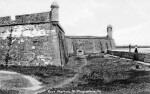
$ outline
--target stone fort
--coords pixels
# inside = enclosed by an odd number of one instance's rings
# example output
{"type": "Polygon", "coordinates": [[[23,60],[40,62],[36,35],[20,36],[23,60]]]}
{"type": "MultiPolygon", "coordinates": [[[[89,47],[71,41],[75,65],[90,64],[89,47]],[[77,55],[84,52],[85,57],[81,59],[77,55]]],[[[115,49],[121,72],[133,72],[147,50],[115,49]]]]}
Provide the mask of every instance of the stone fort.
{"type": "Polygon", "coordinates": [[[15,16],[15,20],[11,20],[11,17],[9,16],[4,17],[0,17],[0,63],[3,64],[23,65],[28,66],[41,66],[50,65],[63,66],[67,63],[69,55],[76,54],[79,49],[83,51],[85,55],[86,54],[97,53],[105,52],[108,50],[114,49],[115,48],[115,44],[114,40],[112,36],[112,27],[110,24],[107,28],[107,36],[103,37],[89,36],[65,36],[65,32],[60,24],[59,19],[59,5],[55,2],[54,1],[51,5],[51,11],[41,13],[18,15],[15,16]]]}

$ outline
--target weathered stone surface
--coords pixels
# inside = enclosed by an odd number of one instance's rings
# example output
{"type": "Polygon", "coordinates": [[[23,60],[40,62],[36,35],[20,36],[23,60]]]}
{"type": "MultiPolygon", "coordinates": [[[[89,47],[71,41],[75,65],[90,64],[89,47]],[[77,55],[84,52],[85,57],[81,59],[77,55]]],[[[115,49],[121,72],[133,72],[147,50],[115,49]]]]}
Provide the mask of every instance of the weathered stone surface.
{"type": "Polygon", "coordinates": [[[66,62],[67,58],[67,52],[65,39],[64,32],[62,28],[59,23],[59,9],[58,5],[52,5],[51,10],[51,11],[39,13],[31,14],[19,15],[15,16],[15,20],[11,20],[10,16],[0,18],[0,61],[5,63],[7,62],[12,63],[12,62],[19,65],[44,65],[51,64],[59,66],[63,66],[66,62]]]}
{"type": "Polygon", "coordinates": [[[85,53],[95,53],[106,52],[108,50],[115,48],[115,44],[113,39],[110,39],[106,37],[97,37],[93,38],[95,37],[86,36],[78,37],[79,36],[73,37],[67,36],[66,38],[68,53],[71,54],[75,53],[76,55],[77,49],[83,49],[85,53]]]}
{"type": "Polygon", "coordinates": [[[0,53],[0,60],[3,61],[5,60],[7,52],[9,52],[9,55],[10,59],[9,62],[14,62],[14,64],[21,65],[46,65],[50,64],[57,65],[61,65],[61,62],[59,48],[59,43],[57,35],[55,28],[52,28],[55,30],[51,30],[50,28],[50,24],[46,23],[48,24],[43,24],[25,25],[19,25],[13,26],[10,28],[14,31],[12,31],[12,36],[11,45],[12,46],[8,47],[8,38],[10,35],[9,31],[11,30],[7,27],[1,27],[0,30],[0,53]],[[8,50],[9,48],[9,51],[8,50]]]}
{"type": "Polygon", "coordinates": [[[22,24],[37,23],[46,22],[50,22],[50,12],[45,12],[41,13],[29,14],[22,15],[19,15],[15,16],[15,20],[13,21],[12,21],[10,16],[2,17],[0,17],[0,26],[10,25],[11,27],[11,25],[22,24]]]}
{"type": "Polygon", "coordinates": [[[9,16],[5,16],[7,17],[0,17],[0,25],[7,24],[5,25],[10,24],[11,20],[11,17],[9,16]]]}
{"type": "Polygon", "coordinates": [[[35,23],[46,22],[50,22],[50,12],[44,12],[42,13],[31,14],[21,15],[17,15],[16,18],[16,24],[30,23],[35,23]]]}

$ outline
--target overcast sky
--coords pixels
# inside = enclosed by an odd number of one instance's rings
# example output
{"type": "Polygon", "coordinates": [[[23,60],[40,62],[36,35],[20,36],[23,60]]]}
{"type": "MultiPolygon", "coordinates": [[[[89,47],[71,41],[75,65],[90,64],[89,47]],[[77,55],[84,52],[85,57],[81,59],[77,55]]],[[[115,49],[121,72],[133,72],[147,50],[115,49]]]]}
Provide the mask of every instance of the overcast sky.
{"type": "MultiPolygon", "coordinates": [[[[113,36],[117,45],[127,45],[131,44],[136,45],[150,45],[150,0],[57,0],[60,6],[60,23],[63,27],[65,31],[66,35],[80,35],[101,36],[106,36],[106,31],[107,25],[111,24],[113,27],[113,36]]],[[[26,14],[50,11],[50,7],[51,3],[55,0],[0,0],[0,17],[7,16],[11,15],[10,16],[14,17],[14,15],[21,14],[26,14]]]]}

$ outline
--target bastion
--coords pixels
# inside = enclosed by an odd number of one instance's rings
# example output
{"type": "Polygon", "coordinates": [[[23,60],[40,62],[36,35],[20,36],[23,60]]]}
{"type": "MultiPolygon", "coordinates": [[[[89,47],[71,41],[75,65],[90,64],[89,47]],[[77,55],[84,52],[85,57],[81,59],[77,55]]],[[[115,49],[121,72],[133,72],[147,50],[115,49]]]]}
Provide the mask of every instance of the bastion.
{"type": "Polygon", "coordinates": [[[53,2],[51,6],[51,11],[39,13],[32,14],[18,15],[15,16],[15,20],[11,20],[10,16],[0,18],[0,63],[7,64],[5,63],[12,64],[23,65],[30,66],[35,65],[39,66],[48,65],[64,66],[67,60],[67,53],[65,49],[65,35],[64,31],[59,22],[59,5],[55,2],[53,2]]]}

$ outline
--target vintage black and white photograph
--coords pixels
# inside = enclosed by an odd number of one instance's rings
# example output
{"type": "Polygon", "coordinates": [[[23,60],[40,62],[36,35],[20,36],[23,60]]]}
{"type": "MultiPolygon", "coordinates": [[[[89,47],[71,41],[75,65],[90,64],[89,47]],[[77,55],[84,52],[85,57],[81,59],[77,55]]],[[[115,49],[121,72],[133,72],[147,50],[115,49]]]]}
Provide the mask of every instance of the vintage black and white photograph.
{"type": "Polygon", "coordinates": [[[150,0],[0,0],[0,94],[150,94],[150,21],[150,0]]]}

